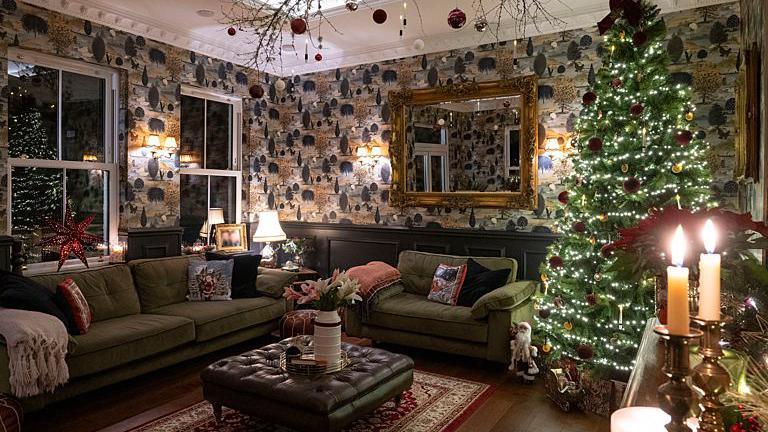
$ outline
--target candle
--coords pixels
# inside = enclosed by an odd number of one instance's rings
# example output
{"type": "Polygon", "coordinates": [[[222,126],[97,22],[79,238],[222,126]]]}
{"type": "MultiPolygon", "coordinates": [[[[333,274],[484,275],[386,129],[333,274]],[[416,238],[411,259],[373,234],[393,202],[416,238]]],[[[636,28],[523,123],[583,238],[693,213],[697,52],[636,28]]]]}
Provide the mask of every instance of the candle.
{"type": "Polygon", "coordinates": [[[619,325],[622,325],[623,323],[623,311],[624,305],[620,305],[618,306],[619,310],[619,325]]]}
{"type": "Polygon", "coordinates": [[[689,269],[683,266],[686,247],[686,242],[682,226],[677,226],[670,248],[672,265],[667,268],[668,285],[667,322],[667,327],[670,334],[675,334],[680,335],[689,333],[689,316],[688,283],[689,269]]]}
{"type": "Polygon", "coordinates": [[[713,321],[720,320],[720,278],[721,254],[714,253],[717,235],[714,224],[708,218],[702,231],[702,239],[707,253],[700,254],[699,269],[699,317],[704,319],[713,321]]]}

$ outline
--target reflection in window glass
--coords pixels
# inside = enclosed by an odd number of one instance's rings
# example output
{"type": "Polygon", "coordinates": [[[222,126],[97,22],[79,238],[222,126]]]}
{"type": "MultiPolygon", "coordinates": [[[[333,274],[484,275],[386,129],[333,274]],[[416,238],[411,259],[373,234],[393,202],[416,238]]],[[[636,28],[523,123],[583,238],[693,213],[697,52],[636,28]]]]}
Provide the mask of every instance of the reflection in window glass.
{"type": "Polygon", "coordinates": [[[183,95],[181,105],[181,139],[180,154],[187,167],[192,168],[204,168],[204,159],[203,161],[205,133],[204,135],[205,123],[205,100],[189,96],[183,95]]]}
{"type": "Polygon", "coordinates": [[[63,171],[59,169],[13,167],[11,172],[12,192],[11,216],[12,220],[12,237],[22,240],[29,262],[40,262],[43,258],[41,249],[38,244],[43,234],[43,228],[47,219],[51,218],[60,220],[63,215],[63,179],[63,171]]]}
{"type": "Polygon", "coordinates": [[[431,191],[434,192],[443,192],[443,156],[430,156],[431,191]]]}
{"type": "Polygon", "coordinates": [[[87,76],[64,71],[62,75],[62,126],[61,130],[62,148],[62,160],[75,161],[104,162],[105,110],[105,80],[100,78],[87,76]]]}
{"type": "Polygon", "coordinates": [[[46,159],[58,159],[57,133],[58,75],[58,70],[23,63],[9,62],[8,67],[8,77],[9,97],[8,101],[9,129],[9,156],[13,158],[46,159]]]}
{"type": "Polygon", "coordinates": [[[208,177],[197,175],[180,175],[180,193],[182,198],[180,201],[181,206],[180,211],[180,226],[184,229],[183,236],[183,242],[190,244],[195,242],[201,237],[200,232],[203,225],[207,219],[208,205],[208,177]]]}
{"type": "Polygon", "coordinates": [[[95,216],[87,231],[92,234],[108,238],[108,224],[106,223],[108,212],[108,208],[106,200],[108,185],[108,172],[97,170],[83,170],[67,169],[66,174],[66,187],[67,199],[70,205],[70,209],[75,213],[77,219],[82,219],[91,215],[95,216]]]}
{"type": "Polygon", "coordinates": [[[210,208],[224,208],[224,219],[226,223],[235,223],[235,204],[237,197],[236,182],[236,178],[232,177],[214,176],[210,176],[210,208]]]}
{"type": "Polygon", "coordinates": [[[231,169],[232,137],[232,105],[214,101],[206,101],[207,105],[206,140],[206,169],[231,169]]]}
{"type": "Polygon", "coordinates": [[[426,190],[425,187],[425,156],[421,155],[414,156],[414,172],[413,191],[419,192],[423,192],[426,190]]]}

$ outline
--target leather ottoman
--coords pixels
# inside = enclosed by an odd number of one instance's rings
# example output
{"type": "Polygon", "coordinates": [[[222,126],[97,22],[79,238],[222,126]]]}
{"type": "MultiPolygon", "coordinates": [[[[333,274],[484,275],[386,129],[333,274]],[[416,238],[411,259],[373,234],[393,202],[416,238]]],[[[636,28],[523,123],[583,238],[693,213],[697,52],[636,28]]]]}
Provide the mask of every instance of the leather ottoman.
{"type": "Polygon", "coordinates": [[[279,355],[290,345],[287,340],[212,363],[201,374],[204,396],[213,406],[214,413],[219,421],[223,406],[301,431],[339,431],[355,420],[371,412],[385,402],[393,398],[399,402],[400,395],[411,387],[413,380],[413,362],[409,357],[379,349],[342,343],[342,347],[347,353],[350,362],[348,367],[338,373],[311,377],[289,374],[279,368],[279,355]]]}
{"type": "Polygon", "coordinates": [[[312,335],[314,332],[314,322],[317,316],[317,310],[311,309],[302,309],[286,312],[280,320],[280,335],[281,339],[302,335],[312,335]]]}

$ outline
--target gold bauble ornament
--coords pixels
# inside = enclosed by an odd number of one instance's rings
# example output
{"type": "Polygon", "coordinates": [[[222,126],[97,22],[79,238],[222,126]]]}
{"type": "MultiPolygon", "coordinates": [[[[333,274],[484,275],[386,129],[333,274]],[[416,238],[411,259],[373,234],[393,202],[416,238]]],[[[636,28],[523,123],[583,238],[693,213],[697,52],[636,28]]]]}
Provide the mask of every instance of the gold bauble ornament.
{"type": "Polygon", "coordinates": [[[621,169],[622,173],[627,173],[629,170],[629,165],[625,163],[621,165],[621,169]]]}
{"type": "Polygon", "coordinates": [[[563,325],[564,329],[569,331],[573,329],[573,324],[570,322],[565,322],[563,325]]]}
{"type": "Polygon", "coordinates": [[[545,353],[549,353],[551,351],[552,347],[549,343],[545,343],[542,347],[542,351],[545,353]]]}
{"type": "Polygon", "coordinates": [[[694,116],[693,112],[690,112],[690,111],[685,114],[685,119],[690,122],[694,120],[694,116]]]}
{"type": "Polygon", "coordinates": [[[591,237],[590,236],[589,241],[593,246],[595,245],[597,240],[596,239],[595,237],[591,237]]]}
{"type": "Polygon", "coordinates": [[[602,222],[606,222],[608,219],[608,215],[604,213],[602,213],[598,216],[598,220],[602,222]]]}
{"type": "Polygon", "coordinates": [[[672,167],[671,169],[673,173],[678,174],[683,171],[683,164],[681,163],[675,163],[672,167]]]}

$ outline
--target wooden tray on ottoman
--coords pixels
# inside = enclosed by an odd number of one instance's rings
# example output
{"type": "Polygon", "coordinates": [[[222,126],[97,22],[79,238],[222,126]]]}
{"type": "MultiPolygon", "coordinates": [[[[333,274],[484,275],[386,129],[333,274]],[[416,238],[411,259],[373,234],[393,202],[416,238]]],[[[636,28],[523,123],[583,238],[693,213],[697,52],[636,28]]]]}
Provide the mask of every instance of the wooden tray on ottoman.
{"type": "Polygon", "coordinates": [[[207,367],[201,374],[204,397],[213,405],[214,413],[220,421],[222,405],[226,407],[301,431],[340,431],[354,420],[371,412],[388,400],[396,398],[411,387],[413,380],[413,361],[407,356],[369,347],[363,347],[342,343],[342,348],[347,354],[349,365],[338,373],[316,376],[303,376],[288,373],[280,368],[280,357],[290,344],[289,339],[238,355],[220,360],[207,367]]]}

